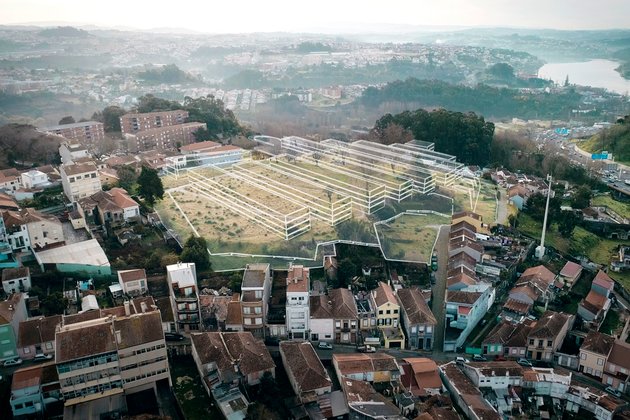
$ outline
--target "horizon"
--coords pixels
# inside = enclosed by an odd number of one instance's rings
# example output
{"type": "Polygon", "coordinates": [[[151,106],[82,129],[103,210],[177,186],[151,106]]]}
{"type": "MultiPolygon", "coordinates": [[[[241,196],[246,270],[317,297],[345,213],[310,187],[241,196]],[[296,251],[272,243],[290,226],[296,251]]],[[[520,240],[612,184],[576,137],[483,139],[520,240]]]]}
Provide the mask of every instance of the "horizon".
{"type": "Polygon", "coordinates": [[[248,0],[243,0],[219,5],[198,3],[188,4],[186,8],[165,8],[163,3],[140,0],[132,3],[112,0],[106,5],[92,1],[66,0],[52,3],[47,0],[0,0],[3,13],[0,17],[0,26],[52,26],[101,27],[107,29],[138,31],[159,31],[170,30],[202,34],[301,33],[336,34],[352,33],[441,32],[453,30],[478,29],[557,30],[561,31],[582,30],[630,30],[630,2],[622,0],[607,0],[575,6],[571,0],[557,0],[551,3],[541,0],[533,0],[526,4],[511,4],[505,0],[448,0],[406,4],[405,0],[391,0],[386,7],[376,0],[352,1],[339,3],[332,0],[322,0],[316,5],[302,5],[298,7],[288,0],[271,0],[263,4],[248,0]],[[615,13],[602,13],[607,8],[615,13]]]}

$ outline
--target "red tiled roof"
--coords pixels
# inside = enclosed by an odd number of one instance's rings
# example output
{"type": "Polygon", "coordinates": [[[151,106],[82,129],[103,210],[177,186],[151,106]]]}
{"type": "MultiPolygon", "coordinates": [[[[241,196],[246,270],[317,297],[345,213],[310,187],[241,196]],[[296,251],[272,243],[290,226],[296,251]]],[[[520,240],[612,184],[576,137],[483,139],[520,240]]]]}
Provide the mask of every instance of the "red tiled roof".
{"type": "Polygon", "coordinates": [[[514,312],[525,315],[528,314],[531,309],[532,305],[526,303],[520,302],[514,299],[509,298],[506,302],[503,307],[508,310],[514,312]]]}
{"type": "Polygon", "coordinates": [[[377,308],[387,303],[391,303],[397,305],[397,301],[391,288],[387,283],[383,282],[379,282],[379,285],[375,292],[375,296],[374,298],[377,308]]]}
{"type": "Polygon", "coordinates": [[[614,281],[604,272],[600,270],[594,279],[592,283],[608,290],[612,291],[614,288],[614,281]]]}
{"type": "Polygon", "coordinates": [[[573,278],[577,276],[582,270],[582,268],[580,265],[570,261],[568,261],[564,266],[560,272],[560,276],[573,278]]]}

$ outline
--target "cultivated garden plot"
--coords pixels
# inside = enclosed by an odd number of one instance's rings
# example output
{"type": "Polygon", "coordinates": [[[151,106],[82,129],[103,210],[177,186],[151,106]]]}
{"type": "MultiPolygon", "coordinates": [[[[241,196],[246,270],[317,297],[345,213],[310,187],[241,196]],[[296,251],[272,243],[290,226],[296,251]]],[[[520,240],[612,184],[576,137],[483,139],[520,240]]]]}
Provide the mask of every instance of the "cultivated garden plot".
{"type": "Polygon", "coordinates": [[[405,213],[387,221],[375,223],[375,225],[382,251],[387,259],[399,260],[422,263],[426,263],[430,261],[434,246],[440,227],[450,223],[450,217],[430,213],[424,214],[405,213]]]}

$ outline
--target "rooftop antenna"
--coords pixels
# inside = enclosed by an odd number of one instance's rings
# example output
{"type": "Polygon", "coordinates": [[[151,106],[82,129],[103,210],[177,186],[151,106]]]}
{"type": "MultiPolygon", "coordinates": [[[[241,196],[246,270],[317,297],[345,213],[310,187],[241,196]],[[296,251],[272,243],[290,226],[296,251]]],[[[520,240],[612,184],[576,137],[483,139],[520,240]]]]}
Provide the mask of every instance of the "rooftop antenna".
{"type": "Polygon", "coordinates": [[[545,252],[545,237],[547,225],[550,196],[552,181],[552,176],[548,174],[547,179],[549,184],[547,193],[547,197],[544,217],[542,229],[541,240],[540,246],[537,247],[535,251],[535,255],[539,260],[543,259],[545,252]]]}

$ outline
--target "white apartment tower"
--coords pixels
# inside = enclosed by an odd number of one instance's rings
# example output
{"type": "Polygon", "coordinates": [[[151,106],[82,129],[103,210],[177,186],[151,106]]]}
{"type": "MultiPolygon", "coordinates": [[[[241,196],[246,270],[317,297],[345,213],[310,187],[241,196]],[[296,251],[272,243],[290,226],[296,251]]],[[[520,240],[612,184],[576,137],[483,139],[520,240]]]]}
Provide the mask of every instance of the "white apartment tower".
{"type": "Polygon", "coordinates": [[[309,336],[309,327],[310,311],[309,306],[310,284],[309,269],[305,268],[301,265],[290,265],[287,278],[286,306],[286,327],[289,338],[306,340],[309,336]]]}

